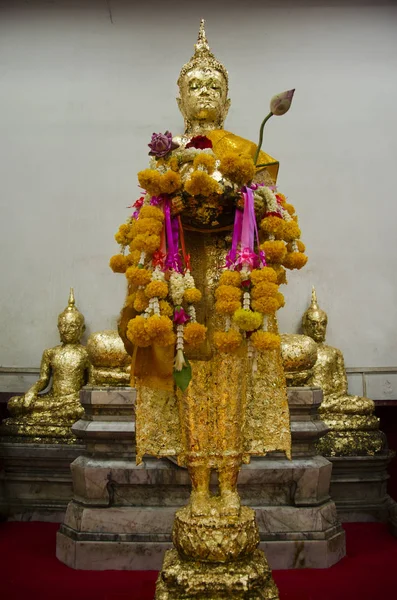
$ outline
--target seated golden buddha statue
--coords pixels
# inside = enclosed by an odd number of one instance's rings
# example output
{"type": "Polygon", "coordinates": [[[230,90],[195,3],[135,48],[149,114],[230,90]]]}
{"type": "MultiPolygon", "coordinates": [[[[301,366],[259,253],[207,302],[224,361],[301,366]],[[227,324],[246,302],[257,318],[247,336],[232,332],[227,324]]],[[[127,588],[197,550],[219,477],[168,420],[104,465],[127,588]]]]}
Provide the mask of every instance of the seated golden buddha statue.
{"type": "Polygon", "coordinates": [[[83,315],[76,308],[73,290],[71,289],[67,308],[58,316],[58,328],[60,336],[61,345],[45,350],[42,357],[39,380],[22,396],[10,398],[7,407],[12,416],[4,420],[0,430],[1,435],[18,436],[18,439],[29,438],[29,441],[48,441],[62,443],[72,443],[75,439],[71,431],[71,427],[84,413],[79,398],[80,389],[88,381],[89,362],[86,348],[79,343],[85,328],[83,315]],[[51,384],[51,388],[47,393],[39,394],[51,384]]]}
{"type": "Polygon", "coordinates": [[[302,317],[302,327],[304,334],[311,337],[317,344],[317,350],[318,358],[312,370],[312,374],[307,383],[309,385],[322,387],[324,398],[319,410],[320,417],[330,428],[330,432],[320,439],[318,446],[319,453],[331,456],[354,455],[372,455],[382,450],[384,446],[384,435],[379,430],[379,420],[374,414],[375,405],[372,399],[348,394],[347,379],[342,352],[338,349],[325,344],[326,331],[328,320],[327,314],[318,306],[316,293],[313,287],[311,304],[302,317]]]}
{"type": "Polygon", "coordinates": [[[115,235],[123,253],[112,257],[110,265],[115,272],[126,273],[128,292],[119,323],[119,332],[132,359],[130,384],[137,388],[136,417],[136,448],[138,465],[145,454],[157,456],[177,456],[179,464],[188,467],[193,487],[189,509],[194,517],[217,513],[223,516],[237,516],[241,510],[237,489],[237,476],[242,462],[249,462],[250,456],[283,450],[290,457],[291,445],[287,396],[275,311],[283,304],[283,296],[277,292],[277,284],[286,282],[282,260],[301,254],[294,239],[299,233],[293,207],[273,194],[279,163],[257,148],[256,144],[224,130],[223,126],[229,107],[227,70],[210,51],[202,22],[194,55],[182,69],[178,81],[180,95],[178,102],[185,124],[184,134],[172,137],[171,133],[153,134],[151,168],[138,173],[139,184],[147,193],[136,202],[134,216],[115,235]],[[245,214],[247,219],[259,219],[262,237],[254,248],[267,254],[267,263],[248,267],[250,252],[244,255],[242,239],[236,249],[242,263],[226,268],[237,220],[245,214]],[[211,470],[218,473],[220,497],[212,497],[209,489],[211,470]],[[271,295],[259,299],[259,287],[271,295]],[[265,227],[273,218],[274,234],[265,227]],[[245,200],[240,189],[249,182],[245,200]],[[244,207],[252,207],[249,217],[244,207]],[[182,257],[186,267],[180,268],[182,257]]]}

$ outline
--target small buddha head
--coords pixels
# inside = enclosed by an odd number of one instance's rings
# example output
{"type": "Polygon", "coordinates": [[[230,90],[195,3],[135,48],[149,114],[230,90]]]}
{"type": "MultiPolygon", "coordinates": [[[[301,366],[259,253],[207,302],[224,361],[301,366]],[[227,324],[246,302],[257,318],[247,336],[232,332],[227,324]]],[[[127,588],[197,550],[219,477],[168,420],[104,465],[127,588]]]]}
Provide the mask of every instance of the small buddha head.
{"type": "Polygon", "coordinates": [[[177,100],[179,108],[184,118],[186,133],[191,132],[194,124],[197,128],[209,129],[221,129],[230,106],[230,99],[228,99],[228,74],[226,69],[215,57],[209,47],[206,37],[204,26],[204,21],[202,19],[194,54],[190,61],[182,67],[178,81],[180,96],[177,100]]]}
{"type": "Polygon", "coordinates": [[[75,305],[75,301],[73,288],[71,288],[67,307],[65,309],[58,317],[58,326],[61,342],[68,344],[75,344],[79,343],[85,330],[84,316],[78,311],[75,305]]]}
{"type": "Polygon", "coordinates": [[[323,310],[319,308],[315,289],[312,287],[312,295],[310,307],[304,312],[302,319],[302,325],[303,333],[311,338],[318,343],[322,343],[325,341],[327,324],[328,320],[327,314],[323,310]]]}

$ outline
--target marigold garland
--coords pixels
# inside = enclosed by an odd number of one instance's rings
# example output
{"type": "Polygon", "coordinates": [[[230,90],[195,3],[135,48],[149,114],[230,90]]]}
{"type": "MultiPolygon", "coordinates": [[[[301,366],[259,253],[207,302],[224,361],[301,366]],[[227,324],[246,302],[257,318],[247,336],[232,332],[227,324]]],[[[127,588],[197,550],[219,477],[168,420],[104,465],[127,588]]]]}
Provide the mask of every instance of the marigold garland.
{"type": "Polygon", "coordinates": [[[260,331],[256,331],[251,335],[250,339],[255,349],[259,351],[265,351],[276,350],[280,348],[281,343],[280,336],[271,332],[260,331]]]}
{"type": "Polygon", "coordinates": [[[165,316],[170,317],[173,315],[174,311],[170,303],[165,300],[160,300],[159,303],[160,314],[165,316]]]}
{"type": "Polygon", "coordinates": [[[222,157],[219,170],[223,175],[238,185],[243,185],[252,180],[256,172],[256,169],[252,157],[245,155],[239,155],[235,153],[227,153],[222,157]]]}
{"type": "Polygon", "coordinates": [[[184,339],[185,343],[191,347],[196,347],[202,344],[205,340],[207,328],[203,325],[199,323],[195,322],[190,322],[185,325],[184,330],[184,339]]]}
{"type": "Polygon", "coordinates": [[[263,319],[263,315],[259,312],[246,310],[241,308],[241,309],[236,310],[233,316],[233,320],[239,328],[245,331],[253,331],[257,329],[262,325],[263,319]]]}
{"type": "Polygon", "coordinates": [[[278,302],[279,306],[279,308],[281,308],[285,306],[285,300],[284,295],[280,292],[279,291],[276,295],[276,298],[278,302]]]}
{"type": "Polygon", "coordinates": [[[203,152],[196,155],[193,161],[193,167],[196,171],[200,167],[204,167],[209,175],[211,175],[215,168],[215,157],[207,153],[203,152]]]}
{"type": "Polygon", "coordinates": [[[222,314],[231,315],[237,310],[242,307],[241,306],[241,302],[236,300],[218,300],[215,304],[215,309],[218,314],[222,314]]]}
{"type": "Polygon", "coordinates": [[[280,240],[272,240],[263,242],[260,247],[264,251],[266,258],[267,262],[272,263],[281,263],[287,253],[287,250],[284,242],[280,240]]]}
{"type": "Polygon", "coordinates": [[[283,239],[288,242],[291,242],[300,237],[301,233],[300,229],[296,221],[294,220],[290,220],[292,221],[284,222],[284,224],[283,239]]]}
{"type": "Polygon", "coordinates": [[[201,291],[196,288],[189,288],[184,291],[183,299],[189,304],[191,304],[196,303],[200,301],[202,297],[201,291]]]}
{"type": "Polygon", "coordinates": [[[235,271],[225,270],[221,275],[219,283],[221,285],[227,285],[231,286],[240,287],[241,283],[241,277],[239,272],[235,271]]]}
{"type": "Polygon", "coordinates": [[[159,235],[161,232],[163,227],[162,222],[154,218],[144,218],[140,217],[135,223],[133,228],[135,234],[142,234],[159,235]]]}
{"type": "Polygon", "coordinates": [[[272,267],[275,272],[277,276],[277,281],[278,285],[285,284],[287,284],[286,269],[278,264],[274,264],[270,266],[272,267]]]}
{"type": "Polygon", "coordinates": [[[296,251],[293,246],[296,244],[296,246],[299,252],[304,253],[306,249],[305,245],[302,241],[298,239],[299,240],[294,240],[293,242],[289,242],[287,245],[287,248],[288,252],[292,252],[296,251]]]}
{"type": "Polygon", "coordinates": [[[126,334],[131,343],[139,347],[147,347],[151,345],[152,341],[147,331],[146,324],[146,319],[142,316],[138,316],[129,321],[126,334]]]}
{"type": "Polygon", "coordinates": [[[212,194],[216,194],[220,192],[219,184],[211,177],[203,171],[194,171],[191,175],[190,179],[185,182],[185,191],[189,194],[193,196],[211,196],[212,194]]]}
{"type": "Polygon", "coordinates": [[[162,222],[164,221],[164,215],[161,209],[155,206],[146,205],[141,207],[140,214],[140,219],[145,218],[152,218],[158,220],[162,222]]]}
{"type": "Polygon", "coordinates": [[[127,261],[125,256],[121,254],[119,254],[111,257],[109,264],[110,268],[116,273],[125,273],[127,266],[127,261]]]}
{"type": "Polygon", "coordinates": [[[161,345],[168,345],[168,343],[161,343],[165,341],[168,342],[169,338],[168,334],[173,332],[173,324],[170,318],[166,316],[157,315],[153,315],[147,318],[146,329],[148,334],[153,340],[156,344],[161,345]]]}
{"type": "Polygon", "coordinates": [[[272,283],[277,283],[277,276],[272,268],[268,267],[265,267],[261,269],[256,269],[252,270],[250,275],[251,281],[254,285],[258,284],[265,281],[272,283]]]}
{"type": "Polygon", "coordinates": [[[278,290],[278,285],[274,283],[267,281],[261,281],[253,287],[252,292],[251,290],[251,295],[253,299],[257,299],[261,297],[266,297],[273,296],[273,297],[277,294],[278,290]]]}
{"type": "Polygon", "coordinates": [[[161,193],[160,184],[160,179],[161,175],[157,170],[151,169],[146,169],[139,172],[138,175],[138,180],[141,187],[148,192],[151,196],[157,196],[161,193]]]}
{"type": "Polygon", "coordinates": [[[232,353],[236,351],[240,346],[242,342],[242,336],[238,331],[232,330],[225,332],[218,331],[214,333],[214,344],[219,352],[228,353],[232,353]]]}
{"type": "Polygon", "coordinates": [[[125,223],[120,225],[118,232],[114,236],[117,243],[123,246],[125,246],[129,244],[132,240],[133,236],[131,225],[130,223],[125,223]]]}
{"type": "Polygon", "coordinates": [[[139,250],[135,250],[126,255],[126,260],[127,266],[137,266],[139,263],[141,253],[139,250]]]}
{"type": "Polygon", "coordinates": [[[136,250],[143,251],[149,254],[153,254],[160,246],[160,236],[156,235],[144,234],[138,234],[130,244],[130,250],[136,250]]]}
{"type": "Polygon", "coordinates": [[[148,284],[151,280],[151,273],[146,269],[135,266],[130,266],[126,271],[126,277],[128,281],[137,286],[144,286],[148,284]]]}
{"type": "Polygon", "coordinates": [[[145,294],[143,290],[139,289],[135,292],[135,297],[133,305],[134,309],[138,312],[142,312],[146,310],[147,309],[149,305],[149,301],[145,294]]]}
{"type": "Polygon", "coordinates": [[[217,300],[223,301],[227,301],[238,300],[242,297],[242,290],[232,285],[219,285],[215,292],[215,296],[217,300]]]}
{"type": "Polygon", "coordinates": [[[181,176],[177,173],[172,170],[168,170],[165,174],[161,175],[159,184],[160,186],[161,193],[166,194],[172,194],[181,188],[182,184],[181,176]]]}
{"type": "Polygon", "coordinates": [[[280,217],[270,215],[262,219],[260,226],[263,231],[268,234],[274,235],[276,239],[280,240],[284,238],[286,222],[280,217]]]}
{"type": "Polygon", "coordinates": [[[283,261],[283,265],[287,268],[292,270],[293,269],[300,269],[306,265],[308,258],[306,255],[300,252],[292,252],[287,254],[283,261]]]}
{"type": "Polygon", "coordinates": [[[264,296],[259,298],[252,301],[252,308],[260,313],[267,314],[265,315],[271,314],[278,310],[279,306],[279,302],[276,297],[264,296]]]}
{"type": "Polygon", "coordinates": [[[152,298],[156,297],[161,298],[165,298],[168,294],[168,284],[163,281],[154,280],[147,285],[145,289],[145,294],[147,298],[152,298]]]}

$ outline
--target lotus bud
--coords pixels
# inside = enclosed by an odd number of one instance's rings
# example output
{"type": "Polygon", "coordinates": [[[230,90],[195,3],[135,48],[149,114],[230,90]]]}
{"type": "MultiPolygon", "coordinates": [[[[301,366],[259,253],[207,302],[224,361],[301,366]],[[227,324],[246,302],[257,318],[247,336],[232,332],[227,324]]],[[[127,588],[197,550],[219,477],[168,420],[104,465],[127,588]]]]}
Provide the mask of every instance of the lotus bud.
{"type": "Polygon", "coordinates": [[[289,109],[291,105],[295,90],[296,89],[292,89],[276,95],[271,99],[270,104],[270,110],[273,115],[280,116],[285,114],[289,109]]]}

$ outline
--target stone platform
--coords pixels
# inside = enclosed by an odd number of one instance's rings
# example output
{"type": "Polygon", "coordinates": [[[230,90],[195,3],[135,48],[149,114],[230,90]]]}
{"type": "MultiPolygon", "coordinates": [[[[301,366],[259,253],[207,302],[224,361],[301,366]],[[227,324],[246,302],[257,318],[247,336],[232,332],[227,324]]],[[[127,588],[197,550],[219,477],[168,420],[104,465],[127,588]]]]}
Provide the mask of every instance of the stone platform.
{"type": "MultiPolygon", "coordinates": [[[[134,445],[134,391],[130,389],[83,389],[81,399],[86,411],[85,417],[73,426],[74,433],[86,443],[87,451],[76,459],[71,466],[74,489],[74,496],[67,509],[66,515],[57,537],[57,558],[75,569],[161,569],[164,551],[172,547],[171,534],[175,511],[187,503],[190,493],[190,483],[187,470],[166,459],[157,460],[149,457],[139,466],[135,466],[134,445]]],[[[327,430],[316,414],[322,398],[321,389],[295,388],[289,390],[293,447],[293,458],[291,462],[281,455],[273,454],[268,457],[254,457],[250,464],[242,467],[239,477],[239,491],[243,503],[255,508],[261,541],[260,548],[264,550],[271,568],[326,568],[339,561],[345,555],[345,538],[329,490],[332,465],[326,458],[315,455],[314,444],[327,430]]]]}
{"type": "Polygon", "coordinates": [[[328,457],[333,466],[331,480],[330,493],[337,507],[338,515],[342,522],[386,522],[395,520],[394,516],[397,512],[397,504],[387,493],[387,482],[389,478],[387,468],[390,461],[395,455],[394,451],[387,450],[381,453],[371,456],[354,456],[328,457]]]}
{"type": "Polygon", "coordinates": [[[67,506],[73,495],[73,489],[70,465],[85,449],[84,445],[78,444],[46,444],[23,442],[11,442],[4,438],[0,441],[0,514],[9,520],[63,522],[67,506]]]}

